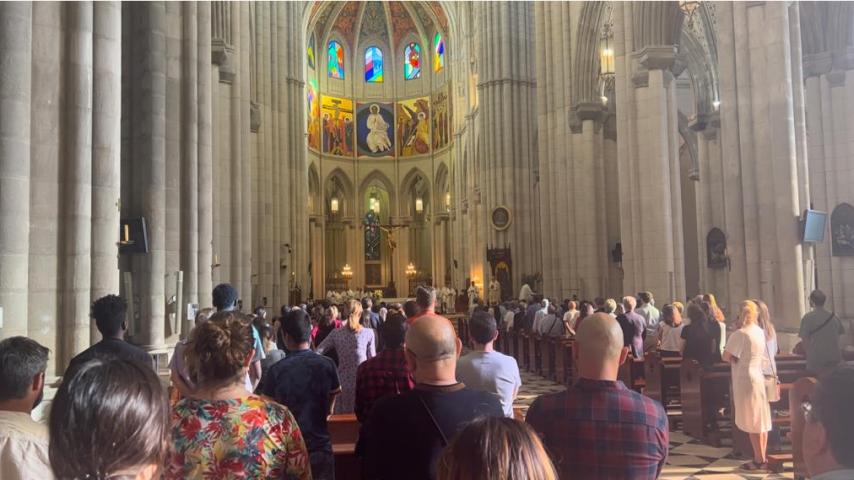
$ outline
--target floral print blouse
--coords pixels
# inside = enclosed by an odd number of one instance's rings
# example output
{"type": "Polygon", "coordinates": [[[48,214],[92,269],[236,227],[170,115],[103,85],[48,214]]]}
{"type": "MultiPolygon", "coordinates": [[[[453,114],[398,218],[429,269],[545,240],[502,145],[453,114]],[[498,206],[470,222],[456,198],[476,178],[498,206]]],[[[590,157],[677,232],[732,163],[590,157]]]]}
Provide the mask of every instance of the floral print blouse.
{"type": "Polygon", "coordinates": [[[166,479],[227,479],[250,478],[311,479],[309,457],[299,428],[291,413],[285,406],[251,395],[240,399],[213,401],[184,398],[176,404],[172,413],[172,429],[173,447],[165,473],[166,479]]]}

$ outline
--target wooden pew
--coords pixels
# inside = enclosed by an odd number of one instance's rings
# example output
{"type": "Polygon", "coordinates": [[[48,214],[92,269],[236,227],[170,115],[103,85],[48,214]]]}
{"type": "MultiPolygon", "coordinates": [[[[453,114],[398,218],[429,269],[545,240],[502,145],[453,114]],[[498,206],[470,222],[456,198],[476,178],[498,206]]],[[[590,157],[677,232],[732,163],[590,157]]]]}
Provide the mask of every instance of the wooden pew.
{"type": "Polygon", "coordinates": [[[719,444],[719,438],[710,436],[704,427],[705,419],[714,417],[715,404],[711,401],[728,395],[731,379],[729,363],[716,363],[705,370],[697,361],[690,359],[686,359],[680,365],[680,382],[683,428],[685,434],[705,441],[715,445],[719,444]]]}
{"type": "Polygon", "coordinates": [[[568,387],[572,384],[574,376],[573,365],[572,349],[574,345],[574,340],[570,339],[562,339],[559,343],[555,358],[555,373],[556,381],[565,385],[568,387]]]}
{"type": "Polygon", "coordinates": [[[529,340],[530,332],[522,331],[517,333],[518,337],[518,347],[517,354],[516,358],[520,369],[530,370],[529,363],[529,340]]]}
{"type": "Polygon", "coordinates": [[[644,363],[645,395],[653,399],[658,401],[666,408],[671,399],[669,393],[672,390],[679,390],[680,383],[679,378],[679,371],[681,367],[682,357],[669,357],[661,358],[658,352],[650,352],[646,355],[644,363]]]}
{"type": "Polygon", "coordinates": [[[559,339],[552,337],[543,337],[542,348],[541,346],[542,356],[542,376],[547,379],[554,381],[556,380],[555,371],[556,371],[555,358],[558,353],[559,347],[559,339]]]}
{"type": "Polygon", "coordinates": [[[645,380],[643,377],[644,360],[637,360],[630,356],[629,356],[623,364],[619,366],[618,379],[622,381],[627,387],[641,393],[643,393],[645,385],[645,380]]]}
{"type": "Polygon", "coordinates": [[[347,480],[357,480],[361,478],[361,463],[355,453],[355,447],[359,434],[360,425],[356,418],[355,414],[339,414],[330,416],[328,423],[328,428],[332,443],[335,462],[335,475],[336,479],[347,480]]]}
{"type": "Polygon", "coordinates": [[[809,401],[817,383],[815,377],[802,377],[794,382],[788,391],[790,431],[789,435],[792,447],[791,453],[780,453],[767,455],[770,470],[777,473],[783,472],[785,462],[793,462],[794,478],[805,478],[808,472],[804,463],[802,446],[805,421],[802,412],[802,403],[809,401]]]}
{"type": "Polygon", "coordinates": [[[528,336],[528,370],[531,372],[539,375],[541,372],[541,338],[538,334],[531,332],[528,336]]]}

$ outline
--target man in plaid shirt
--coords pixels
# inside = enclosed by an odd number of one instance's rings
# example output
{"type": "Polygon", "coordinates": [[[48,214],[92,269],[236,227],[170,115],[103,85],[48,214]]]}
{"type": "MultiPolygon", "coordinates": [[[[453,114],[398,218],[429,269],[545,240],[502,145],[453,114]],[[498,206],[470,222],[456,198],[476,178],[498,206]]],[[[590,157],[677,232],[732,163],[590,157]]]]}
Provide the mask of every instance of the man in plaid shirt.
{"type": "Polygon", "coordinates": [[[359,422],[364,424],[367,419],[375,401],[386,395],[394,395],[414,389],[414,382],[406,364],[403,345],[407,326],[406,318],[398,313],[390,316],[379,328],[379,333],[384,343],[384,349],[376,356],[359,365],[357,372],[355,404],[355,413],[359,422]]]}
{"type": "Polygon", "coordinates": [[[619,366],[625,360],[629,352],[624,346],[622,329],[616,320],[606,314],[598,313],[587,318],[578,330],[573,353],[578,366],[579,380],[565,392],[541,396],[530,407],[526,420],[539,434],[550,453],[561,478],[634,479],[657,479],[667,458],[669,440],[667,416],[660,404],[628,388],[616,378],[619,366]]]}

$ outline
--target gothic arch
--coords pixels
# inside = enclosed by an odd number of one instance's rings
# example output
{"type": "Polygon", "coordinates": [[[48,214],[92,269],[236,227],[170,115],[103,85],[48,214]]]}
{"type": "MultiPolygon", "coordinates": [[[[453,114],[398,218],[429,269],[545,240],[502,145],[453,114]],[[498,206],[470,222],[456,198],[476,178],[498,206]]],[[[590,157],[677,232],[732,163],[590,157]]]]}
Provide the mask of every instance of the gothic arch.
{"type": "Polygon", "coordinates": [[[313,163],[309,165],[308,172],[308,182],[309,190],[308,188],[309,195],[308,202],[310,215],[322,215],[323,207],[321,199],[321,186],[316,166],[313,163]]]}
{"type": "Polygon", "coordinates": [[[428,211],[431,199],[431,187],[429,177],[419,168],[413,167],[406,175],[401,183],[400,190],[400,211],[402,215],[412,216],[414,213],[414,200],[415,196],[420,194],[423,201],[425,211],[428,211]]]}
{"type": "Polygon", "coordinates": [[[571,99],[573,105],[586,101],[599,101],[600,61],[599,50],[603,32],[603,26],[606,20],[610,17],[612,9],[611,2],[594,1],[584,3],[581,13],[581,18],[578,25],[574,71],[574,81],[571,86],[571,99]]]}
{"type": "Polygon", "coordinates": [[[339,199],[341,203],[340,207],[342,215],[350,217],[356,214],[355,198],[353,185],[348,175],[340,168],[336,168],[327,175],[324,185],[323,200],[324,198],[324,213],[329,213],[329,203],[333,194],[338,193],[342,194],[339,199]]]}
{"type": "Polygon", "coordinates": [[[359,189],[358,201],[361,201],[371,186],[378,186],[386,190],[389,196],[389,205],[395,205],[397,200],[396,191],[393,184],[385,174],[378,170],[373,170],[361,181],[359,189]]]}
{"type": "Polygon", "coordinates": [[[682,25],[685,17],[678,7],[677,2],[669,2],[644,1],[633,4],[632,26],[633,32],[633,50],[638,51],[648,46],[671,45],[677,45],[681,34],[682,25]]]}

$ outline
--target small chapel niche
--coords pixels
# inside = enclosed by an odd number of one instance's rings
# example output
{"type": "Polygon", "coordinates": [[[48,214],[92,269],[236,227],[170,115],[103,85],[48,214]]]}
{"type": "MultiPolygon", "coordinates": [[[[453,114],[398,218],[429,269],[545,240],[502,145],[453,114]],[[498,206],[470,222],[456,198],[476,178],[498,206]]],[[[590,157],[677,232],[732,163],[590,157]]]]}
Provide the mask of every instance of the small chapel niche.
{"type": "Polygon", "coordinates": [[[833,209],[831,216],[832,256],[843,257],[854,256],[854,206],[847,203],[841,203],[833,209]]]}
{"type": "Polygon", "coordinates": [[[707,264],[709,268],[718,269],[727,267],[729,263],[727,253],[727,242],[725,234],[719,228],[715,227],[710,230],[706,237],[707,249],[707,264]]]}

